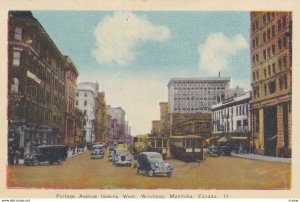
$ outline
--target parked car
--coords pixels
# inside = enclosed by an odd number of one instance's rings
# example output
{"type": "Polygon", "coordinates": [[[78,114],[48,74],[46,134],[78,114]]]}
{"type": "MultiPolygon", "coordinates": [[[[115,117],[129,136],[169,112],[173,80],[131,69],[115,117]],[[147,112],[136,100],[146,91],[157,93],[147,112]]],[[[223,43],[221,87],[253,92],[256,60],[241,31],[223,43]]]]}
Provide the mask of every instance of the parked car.
{"type": "Polygon", "coordinates": [[[103,159],[104,157],[105,149],[103,145],[95,145],[91,147],[90,158],[93,159],[103,159]]]}
{"type": "Polygon", "coordinates": [[[129,151],[127,149],[123,148],[116,148],[115,150],[115,154],[112,159],[113,166],[114,165],[120,165],[131,166],[132,164],[132,160],[130,156],[129,155],[129,151]]]}
{"type": "Polygon", "coordinates": [[[143,172],[147,174],[152,177],[153,176],[157,174],[165,174],[169,177],[171,177],[173,173],[174,169],[170,164],[164,161],[162,156],[160,153],[156,152],[142,152],[138,154],[137,158],[137,162],[135,167],[136,171],[136,174],[140,174],[138,173],[143,172]]]}
{"type": "Polygon", "coordinates": [[[220,148],[220,152],[222,155],[226,155],[227,156],[231,155],[232,149],[230,146],[221,146],[220,148]]]}
{"type": "Polygon", "coordinates": [[[219,147],[217,146],[211,145],[213,146],[209,146],[207,152],[207,156],[218,157],[222,154],[221,153],[219,147]]]}
{"type": "Polygon", "coordinates": [[[112,147],[109,147],[108,153],[107,158],[108,156],[108,161],[112,161],[113,157],[115,154],[116,147],[114,146],[110,146],[112,147]]]}
{"type": "Polygon", "coordinates": [[[65,145],[42,145],[44,146],[39,146],[35,147],[31,153],[26,154],[25,158],[24,159],[24,164],[27,165],[35,166],[40,164],[40,162],[47,162],[51,165],[55,163],[57,163],[59,165],[63,164],[63,161],[66,160],[66,159],[68,155],[68,147],[65,145]]]}

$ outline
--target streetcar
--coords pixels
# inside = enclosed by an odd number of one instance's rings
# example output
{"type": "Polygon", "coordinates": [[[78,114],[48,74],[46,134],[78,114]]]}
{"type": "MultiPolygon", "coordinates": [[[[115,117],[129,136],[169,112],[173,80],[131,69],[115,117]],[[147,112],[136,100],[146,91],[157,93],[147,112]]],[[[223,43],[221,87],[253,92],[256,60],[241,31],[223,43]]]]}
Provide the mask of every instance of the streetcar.
{"type": "Polygon", "coordinates": [[[145,151],[145,138],[149,135],[147,134],[141,134],[143,135],[139,135],[135,136],[133,142],[130,143],[129,148],[128,148],[133,155],[135,155],[142,151],[145,151]]]}
{"type": "Polygon", "coordinates": [[[187,135],[185,136],[174,136],[170,137],[170,151],[173,157],[184,161],[194,161],[201,160],[205,159],[203,157],[202,138],[198,136],[194,135],[187,135]]]}
{"type": "Polygon", "coordinates": [[[164,159],[167,154],[168,143],[168,139],[165,137],[149,136],[145,138],[145,145],[146,143],[145,150],[148,152],[156,152],[161,153],[164,159]]]}

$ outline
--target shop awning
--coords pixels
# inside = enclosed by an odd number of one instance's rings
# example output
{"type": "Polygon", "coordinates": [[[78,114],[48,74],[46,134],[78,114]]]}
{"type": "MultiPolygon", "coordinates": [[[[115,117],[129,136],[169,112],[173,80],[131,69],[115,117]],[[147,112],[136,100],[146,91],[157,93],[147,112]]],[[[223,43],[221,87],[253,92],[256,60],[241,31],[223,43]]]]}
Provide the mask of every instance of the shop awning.
{"type": "Polygon", "coordinates": [[[248,140],[248,137],[231,137],[232,140],[248,140]]]}
{"type": "Polygon", "coordinates": [[[218,138],[217,142],[222,143],[224,143],[228,141],[229,140],[225,137],[223,137],[219,139],[218,138]]]}

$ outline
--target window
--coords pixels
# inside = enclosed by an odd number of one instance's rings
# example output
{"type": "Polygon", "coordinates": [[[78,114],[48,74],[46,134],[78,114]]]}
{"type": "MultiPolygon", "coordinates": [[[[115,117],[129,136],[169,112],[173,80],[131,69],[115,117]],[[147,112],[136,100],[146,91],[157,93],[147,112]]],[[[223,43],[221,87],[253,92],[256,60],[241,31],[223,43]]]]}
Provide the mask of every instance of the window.
{"type": "Polygon", "coordinates": [[[264,48],[263,53],[264,60],[266,60],[266,50],[264,48]]]}
{"type": "Polygon", "coordinates": [[[284,79],[284,86],[286,90],[287,88],[287,76],[284,76],[283,81],[284,79]]]}
{"type": "Polygon", "coordinates": [[[267,50],[268,58],[272,57],[271,56],[271,50],[270,46],[267,50]]]}
{"type": "Polygon", "coordinates": [[[276,92],[276,80],[272,81],[269,83],[269,90],[270,94],[272,94],[276,92]]]}
{"type": "Polygon", "coordinates": [[[282,58],[279,58],[278,60],[278,64],[279,68],[282,68],[282,58]]]}
{"type": "Polygon", "coordinates": [[[266,67],[264,70],[264,77],[266,78],[267,77],[266,72],[266,67]]]}
{"type": "Polygon", "coordinates": [[[87,101],[84,101],[84,106],[87,106],[87,101]]]}
{"type": "Polygon", "coordinates": [[[272,54],[275,55],[275,44],[273,44],[272,47],[272,54]]]}
{"type": "Polygon", "coordinates": [[[270,38],[271,33],[270,35],[270,29],[268,29],[267,32],[267,39],[270,40],[271,36],[270,38]]]}
{"type": "Polygon", "coordinates": [[[279,78],[279,89],[282,90],[283,88],[283,78],[281,78],[283,77],[279,78]]]}
{"type": "Polygon", "coordinates": [[[266,14],[264,14],[263,17],[263,23],[266,24],[266,14]]]}
{"type": "Polygon", "coordinates": [[[264,84],[264,94],[266,97],[267,93],[267,86],[268,85],[264,84]]]}
{"type": "Polygon", "coordinates": [[[78,101],[77,99],[76,104],[78,107],[78,101]]]}
{"type": "Polygon", "coordinates": [[[287,43],[286,45],[287,39],[286,41],[286,36],[284,35],[282,39],[282,44],[285,49],[286,47],[287,43]]]}
{"type": "Polygon", "coordinates": [[[266,32],[264,32],[263,35],[263,42],[266,42],[266,32]]]}
{"type": "Polygon", "coordinates": [[[259,56],[260,55],[256,54],[256,62],[259,62],[259,56]]]}
{"type": "Polygon", "coordinates": [[[271,67],[272,66],[268,65],[268,74],[270,77],[271,73],[271,67]]]}
{"type": "Polygon", "coordinates": [[[16,27],[15,30],[15,39],[18,40],[22,40],[22,28],[18,27],[16,27]]]}
{"type": "Polygon", "coordinates": [[[274,62],[272,65],[273,74],[277,73],[276,72],[276,67],[274,62]]]}
{"type": "Polygon", "coordinates": [[[14,51],[13,54],[13,65],[15,66],[19,66],[20,65],[20,61],[21,53],[18,51],[14,51]]]}
{"type": "Polygon", "coordinates": [[[76,96],[79,96],[79,92],[78,93],[77,91],[76,96]]]}
{"type": "Polygon", "coordinates": [[[276,36],[275,35],[275,25],[273,25],[272,28],[272,37],[276,36]]]}
{"type": "Polygon", "coordinates": [[[282,48],[282,42],[280,37],[278,40],[278,47],[280,51],[282,48]]]}
{"type": "Polygon", "coordinates": [[[270,12],[268,12],[267,15],[267,20],[269,23],[270,19],[270,12]]]}
{"type": "Polygon", "coordinates": [[[285,29],[286,27],[286,17],[284,16],[282,20],[282,28],[285,29]]]}
{"type": "Polygon", "coordinates": [[[283,60],[282,58],[283,62],[283,67],[285,67],[286,69],[287,65],[287,56],[283,56],[283,60]]]}
{"type": "Polygon", "coordinates": [[[281,31],[281,21],[280,18],[277,22],[278,33],[279,32],[281,31]]]}
{"type": "Polygon", "coordinates": [[[256,37],[256,47],[260,46],[259,45],[259,39],[260,38],[256,37]]]}
{"type": "Polygon", "coordinates": [[[253,72],[253,81],[255,81],[255,72],[253,72]]]}
{"type": "Polygon", "coordinates": [[[257,79],[259,79],[259,72],[257,70],[256,75],[257,79]]]}

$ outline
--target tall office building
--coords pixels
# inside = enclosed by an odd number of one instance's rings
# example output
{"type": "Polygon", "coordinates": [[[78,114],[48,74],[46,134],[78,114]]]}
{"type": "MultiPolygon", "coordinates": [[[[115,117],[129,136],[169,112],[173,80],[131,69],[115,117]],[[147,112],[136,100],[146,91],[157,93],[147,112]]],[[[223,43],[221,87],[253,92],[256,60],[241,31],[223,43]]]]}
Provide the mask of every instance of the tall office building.
{"type": "Polygon", "coordinates": [[[255,152],[260,154],[274,156],[282,156],[289,157],[291,154],[291,129],[292,117],[291,113],[292,93],[292,12],[250,12],[251,22],[251,71],[252,79],[251,83],[253,94],[251,102],[253,119],[252,134],[254,140],[255,152]]]}
{"type": "Polygon", "coordinates": [[[168,93],[169,113],[207,113],[211,112],[212,105],[217,103],[224,99],[226,90],[229,89],[231,78],[229,77],[201,77],[197,78],[173,78],[169,81],[168,86],[168,93]]]}

